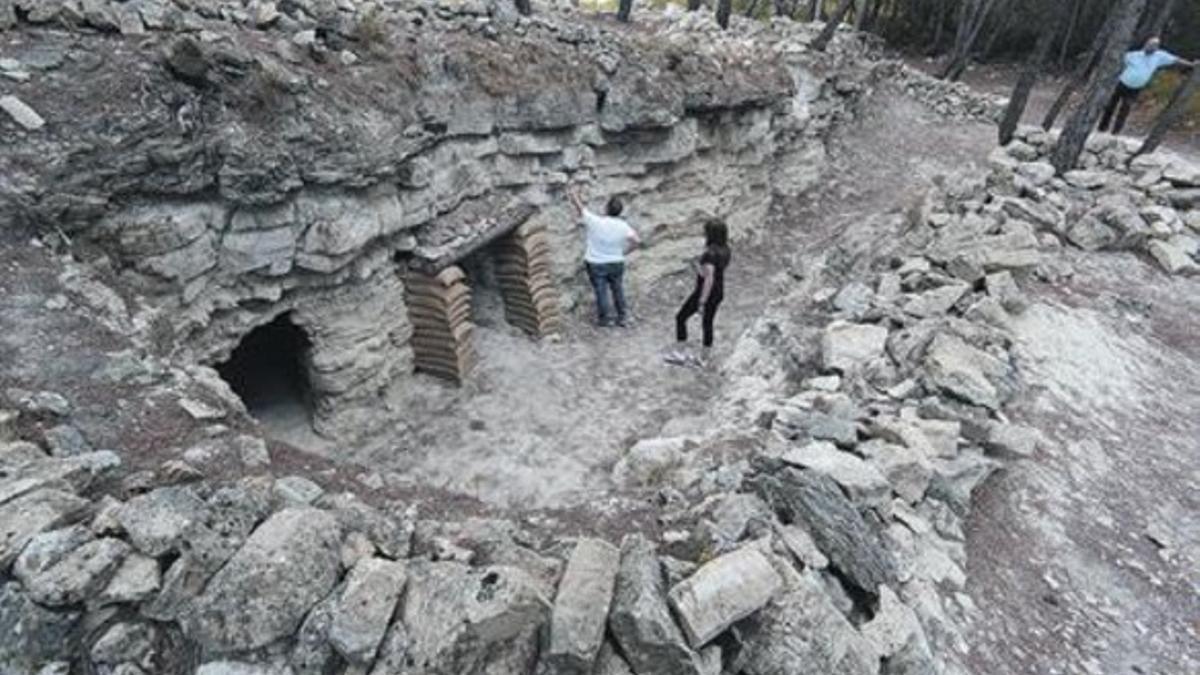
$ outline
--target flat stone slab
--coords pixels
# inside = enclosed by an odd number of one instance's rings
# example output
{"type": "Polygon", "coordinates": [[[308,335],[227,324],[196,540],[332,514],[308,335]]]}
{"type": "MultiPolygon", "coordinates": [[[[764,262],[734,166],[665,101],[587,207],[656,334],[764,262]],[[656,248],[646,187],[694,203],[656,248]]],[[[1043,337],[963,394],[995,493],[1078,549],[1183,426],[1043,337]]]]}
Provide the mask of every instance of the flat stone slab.
{"type": "Polygon", "coordinates": [[[14,96],[9,95],[0,97],[0,108],[18,124],[29,131],[37,131],[46,125],[45,120],[34,110],[22,101],[14,96]]]}
{"type": "Polygon", "coordinates": [[[827,327],[822,338],[822,364],[825,369],[845,372],[850,371],[883,354],[888,335],[888,329],[878,325],[850,323],[836,320],[827,327]]]}
{"type": "Polygon", "coordinates": [[[558,672],[589,674],[604,640],[604,635],[620,562],[620,553],[617,548],[603,541],[585,538],[576,543],[559,586],[551,617],[549,646],[542,658],[558,672]]]}
{"type": "Polygon", "coordinates": [[[329,641],[338,651],[351,662],[368,664],[372,661],[389,625],[407,578],[404,563],[377,558],[367,558],[358,562],[350,572],[340,599],[333,609],[329,633],[329,641]]]}
{"type": "Polygon", "coordinates": [[[763,554],[752,548],[743,548],[717,558],[705,564],[693,575],[670,590],[669,599],[692,646],[697,649],[710,642],[736,622],[749,616],[768,603],[783,585],[783,580],[763,554]]]}
{"type": "Polygon", "coordinates": [[[339,563],[340,527],[330,513],[310,508],[279,511],[256,529],[243,546],[209,582],[191,610],[180,617],[185,632],[205,648],[223,652],[256,649],[294,633],[309,610],[332,590],[337,581],[339,563]]]}
{"type": "Polygon", "coordinates": [[[864,506],[882,506],[890,497],[891,485],[879,470],[856,455],[840,450],[831,443],[823,442],[815,442],[791,450],[782,457],[783,461],[791,465],[809,469],[828,476],[844,489],[852,501],[864,506]]]}
{"type": "Polygon", "coordinates": [[[622,544],[622,556],[609,623],[610,631],[634,672],[660,675],[702,675],[704,671],[700,655],[690,648],[685,637],[672,616],[668,604],[662,567],[654,546],[640,535],[630,535],[622,544]]]}
{"type": "Polygon", "coordinates": [[[39,533],[56,528],[85,513],[90,505],[88,501],[66,492],[50,489],[34,490],[0,506],[0,572],[6,571],[29,541],[39,533]]]}

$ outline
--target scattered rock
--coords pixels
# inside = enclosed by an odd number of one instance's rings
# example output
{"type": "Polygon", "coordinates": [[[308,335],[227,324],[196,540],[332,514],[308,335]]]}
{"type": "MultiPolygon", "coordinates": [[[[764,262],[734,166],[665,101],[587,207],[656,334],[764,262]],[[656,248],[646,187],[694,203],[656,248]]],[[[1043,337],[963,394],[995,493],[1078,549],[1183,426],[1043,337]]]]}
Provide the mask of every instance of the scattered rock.
{"type": "Polygon", "coordinates": [[[620,552],[608,543],[593,539],[580,539],[575,546],[558,589],[551,618],[548,643],[541,660],[556,673],[590,675],[592,666],[604,641],[605,631],[620,561],[620,552]]]}
{"type": "Polygon", "coordinates": [[[337,579],[340,529],[332,515],[315,509],[283,509],[257,528],[244,545],[206,585],[203,593],[195,601],[195,610],[179,617],[186,633],[201,644],[218,651],[246,650],[261,647],[295,632],[306,612],[330,591],[337,579]]]}
{"type": "Polygon", "coordinates": [[[373,661],[376,651],[386,632],[406,580],[404,564],[377,558],[366,558],[359,561],[349,574],[339,601],[333,606],[328,634],[328,639],[341,655],[351,662],[368,665],[373,661]]]}
{"type": "Polygon", "coordinates": [[[787,587],[757,614],[753,621],[748,622],[743,634],[742,672],[748,675],[827,675],[834,673],[845,675],[875,675],[879,668],[878,658],[869,643],[864,640],[826,594],[820,581],[811,574],[798,575],[791,573],[786,576],[787,587]]]}
{"type": "Polygon", "coordinates": [[[839,371],[845,373],[860,369],[865,363],[883,355],[888,335],[887,329],[882,326],[835,321],[826,327],[822,340],[822,365],[827,370],[839,371]]]}
{"type": "Polygon", "coordinates": [[[309,479],[298,476],[289,476],[275,480],[273,494],[284,504],[290,506],[307,506],[317,501],[324,493],[324,489],[309,479]]]}
{"type": "Polygon", "coordinates": [[[129,546],[122,541],[112,538],[101,538],[84,544],[75,549],[49,568],[34,575],[28,580],[27,589],[30,597],[40,604],[51,607],[77,604],[89,599],[101,591],[108,583],[129,552],[129,546]]]}
{"type": "Polygon", "coordinates": [[[791,465],[809,469],[830,478],[842,488],[852,501],[863,507],[881,508],[890,500],[891,486],[883,475],[871,465],[855,455],[840,450],[831,443],[815,442],[794,449],[782,456],[783,461],[791,465]]]}
{"type": "Polygon", "coordinates": [[[29,131],[36,131],[42,129],[46,123],[40,115],[21,100],[12,95],[0,96],[0,109],[6,113],[19,125],[29,131]]]}
{"type": "Polygon", "coordinates": [[[621,650],[635,673],[653,673],[667,675],[699,675],[704,672],[700,656],[690,648],[672,616],[666,600],[666,590],[661,567],[653,545],[640,535],[630,535],[622,542],[621,560],[612,609],[609,616],[609,628],[621,650]]]}
{"type": "Polygon", "coordinates": [[[69,493],[53,489],[38,489],[0,505],[0,571],[7,570],[28,542],[41,532],[57,528],[83,518],[90,506],[88,501],[69,493]]]}
{"type": "Polygon", "coordinates": [[[705,564],[693,575],[670,590],[669,599],[693,648],[703,647],[735,623],[751,615],[767,603],[782,587],[783,581],[762,553],[749,546],[717,558],[705,564]]]}
{"type": "Polygon", "coordinates": [[[967,402],[995,410],[1008,398],[1012,387],[1010,383],[1012,376],[1010,366],[1000,359],[969,345],[959,337],[943,333],[935,337],[926,355],[925,364],[927,376],[934,387],[967,402]]]}
{"type": "Polygon", "coordinates": [[[893,583],[897,576],[895,562],[878,535],[864,520],[860,513],[831,479],[813,472],[775,466],[760,461],[760,473],[752,479],[751,484],[757,493],[786,520],[804,522],[819,548],[829,559],[832,565],[842,571],[849,582],[873,594],[879,585],[893,583]]]}

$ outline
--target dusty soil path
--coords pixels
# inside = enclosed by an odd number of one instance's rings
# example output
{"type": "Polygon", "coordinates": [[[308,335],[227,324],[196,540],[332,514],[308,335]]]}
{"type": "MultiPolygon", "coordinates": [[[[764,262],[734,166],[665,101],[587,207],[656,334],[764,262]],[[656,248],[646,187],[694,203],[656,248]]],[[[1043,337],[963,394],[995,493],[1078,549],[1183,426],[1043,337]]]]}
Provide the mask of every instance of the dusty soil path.
{"type": "MultiPolygon", "coordinates": [[[[679,272],[650,287],[629,287],[638,324],[627,330],[593,328],[584,307],[574,314],[561,341],[532,341],[498,321],[485,320],[475,335],[481,360],[468,385],[458,390],[431,380],[397,393],[390,402],[413,422],[397,430],[390,442],[353,452],[327,446],[292,423],[274,431],[295,444],[342,457],[411,482],[462,492],[494,504],[517,507],[575,504],[595,499],[612,489],[609,471],[624,451],[640,438],[695,430],[723,383],[714,370],[702,371],[663,364],[662,352],[673,343],[675,310],[691,289],[692,279],[681,260],[679,272]]],[[[989,144],[986,125],[966,122],[948,123],[907,98],[882,92],[865,107],[873,113],[833,138],[828,182],[821,191],[777,211],[762,244],[735,250],[734,263],[728,271],[726,300],[718,315],[716,361],[724,360],[738,337],[792,281],[788,276],[875,214],[894,210],[920,196],[932,178],[986,157],[989,144]],[[907,133],[895,133],[901,122],[907,133]]],[[[693,346],[698,342],[698,319],[693,319],[693,346]]]]}
{"type": "Polygon", "coordinates": [[[1200,424],[1200,343],[1195,338],[1200,301],[1200,280],[1171,279],[1132,255],[1071,255],[1075,277],[1061,287],[1037,289],[1041,299],[1017,324],[1017,358],[1032,391],[1013,414],[1047,433],[1045,451],[992,480],[979,495],[968,533],[970,591],[982,613],[971,635],[971,663],[979,673],[1200,673],[1200,424]]]}

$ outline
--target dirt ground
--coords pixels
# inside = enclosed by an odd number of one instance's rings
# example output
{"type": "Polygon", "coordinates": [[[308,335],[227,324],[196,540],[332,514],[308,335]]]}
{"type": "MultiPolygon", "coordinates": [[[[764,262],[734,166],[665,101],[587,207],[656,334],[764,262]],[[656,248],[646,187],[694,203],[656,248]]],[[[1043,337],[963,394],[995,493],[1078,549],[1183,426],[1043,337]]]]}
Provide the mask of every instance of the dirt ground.
{"type": "Polygon", "coordinates": [[[1048,444],[1036,458],[1016,465],[986,486],[978,497],[969,532],[969,590],[981,612],[970,638],[972,664],[978,673],[1200,673],[1200,460],[1200,346],[1195,339],[1195,318],[1200,307],[1200,280],[1170,279],[1133,255],[1072,255],[1075,276],[1062,286],[1037,289],[1041,300],[1017,324],[1018,362],[1033,391],[1013,414],[1045,432],[1048,444]]]}

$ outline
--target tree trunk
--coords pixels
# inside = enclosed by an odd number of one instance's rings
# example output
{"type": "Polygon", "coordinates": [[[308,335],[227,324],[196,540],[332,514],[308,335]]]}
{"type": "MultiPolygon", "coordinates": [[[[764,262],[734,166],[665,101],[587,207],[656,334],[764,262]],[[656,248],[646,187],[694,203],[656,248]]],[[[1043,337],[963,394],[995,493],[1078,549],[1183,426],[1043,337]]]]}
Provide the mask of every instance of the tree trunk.
{"type": "Polygon", "coordinates": [[[1111,37],[1103,51],[1103,55],[1095,77],[1085,94],[1081,104],[1065,125],[1052,154],[1052,163],[1060,174],[1073,169],[1084,149],[1087,139],[1100,116],[1103,108],[1115,90],[1127,45],[1133,36],[1146,5],[1146,0],[1123,0],[1111,10],[1117,14],[1111,37]]]}
{"type": "Polygon", "coordinates": [[[794,4],[789,7],[787,0],[774,0],[773,3],[774,15],[780,17],[790,17],[794,12],[794,4]]]}
{"type": "Polygon", "coordinates": [[[744,12],[744,16],[748,17],[752,17],[757,9],[760,0],[750,0],[744,12]]]}
{"type": "Polygon", "coordinates": [[[841,0],[841,1],[834,13],[829,19],[821,33],[810,47],[816,51],[824,51],[829,43],[832,39],[838,27],[844,19],[850,10],[855,0],[841,0]]]}
{"type": "Polygon", "coordinates": [[[947,0],[938,0],[938,8],[935,17],[934,33],[928,52],[931,55],[939,54],[944,34],[946,14],[947,0]]]}
{"type": "Polygon", "coordinates": [[[729,22],[732,9],[732,0],[719,0],[716,9],[716,18],[717,22],[722,29],[727,29],[729,22]]]}
{"type": "Polygon", "coordinates": [[[1177,0],[1164,0],[1163,4],[1148,25],[1146,33],[1143,37],[1160,36],[1166,28],[1176,9],[1177,0]]]}
{"type": "Polygon", "coordinates": [[[619,6],[617,16],[618,21],[625,23],[629,23],[633,6],[633,0],[619,0],[619,6]]]}
{"type": "Polygon", "coordinates": [[[1149,134],[1136,154],[1140,155],[1150,153],[1157,149],[1170,129],[1186,114],[1190,103],[1200,91],[1200,68],[1193,68],[1189,77],[1183,85],[1176,91],[1169,104],[1156,119],[1149,134]]]}
{"type": "Polygon", "coordinates": [[[995,0],[970,0],[963,8],[960,18],[960,22],[956,35],[955,46],[950,58],[942,74],[942,78],[952,81],[958,80],[965,71],[970,59],[971,52],[988,15],[995,4],[995,0]]]}
{"type": "Polygon", "coordinates": [[[1078,23],[1083,0],[1074,0],[1073,8],[1065,36],[1062,41],[1058,58],[1058,66],[1060,70],[1064,67],[1067,55],[1069,51],[1070,45],[1074,37],[1075,30],[1078,23]]]}
{"type": "Polygon", "coordinates": [[[1071,75],[1043,119],[1042,126],[1044,130],[1049,131],[1075,91],[1085,83],[1101,62],[1101,58],[1112,37],[1116,24],[1118,13],[1115,6],[1106,18],[1099,31],[1095,37],[1086,57],[1071,75]]]}
{"type": "Polygon", "coordinates": [[[856,0],[854,7],[854,26],[856,30],[862,30],[864,25],[868,8],[869,0],[856,0]]]}
{"type": "Polygon", "coordinates": [[[531,0],[514,0],[518,13],[524,16],[528,16],[532,14],[531,0]]]}
{"type": "Polygon", "coordinates": [[[1004,147],[1012,140],[1026,107],[1032,90],[1042,69],[1047,61],[1052,45],[1066,16],[1063,10],[1051,10],[1055,16],[1047,16],[1034,49],[1016,83],[999,128],[999,144],[1004,147]]]}
{"type": "Polygon", "coordinates": [[[809,21],[816,21],[820,20],[823,1],[821,0],[811,0],[809,11],[809,21]]]}
{"type": "Polygon", "coordinates": [[[688,0],[687,5],[688,11],[695,11],[699,10],[702,4],[702,0],[688,0]]]}

